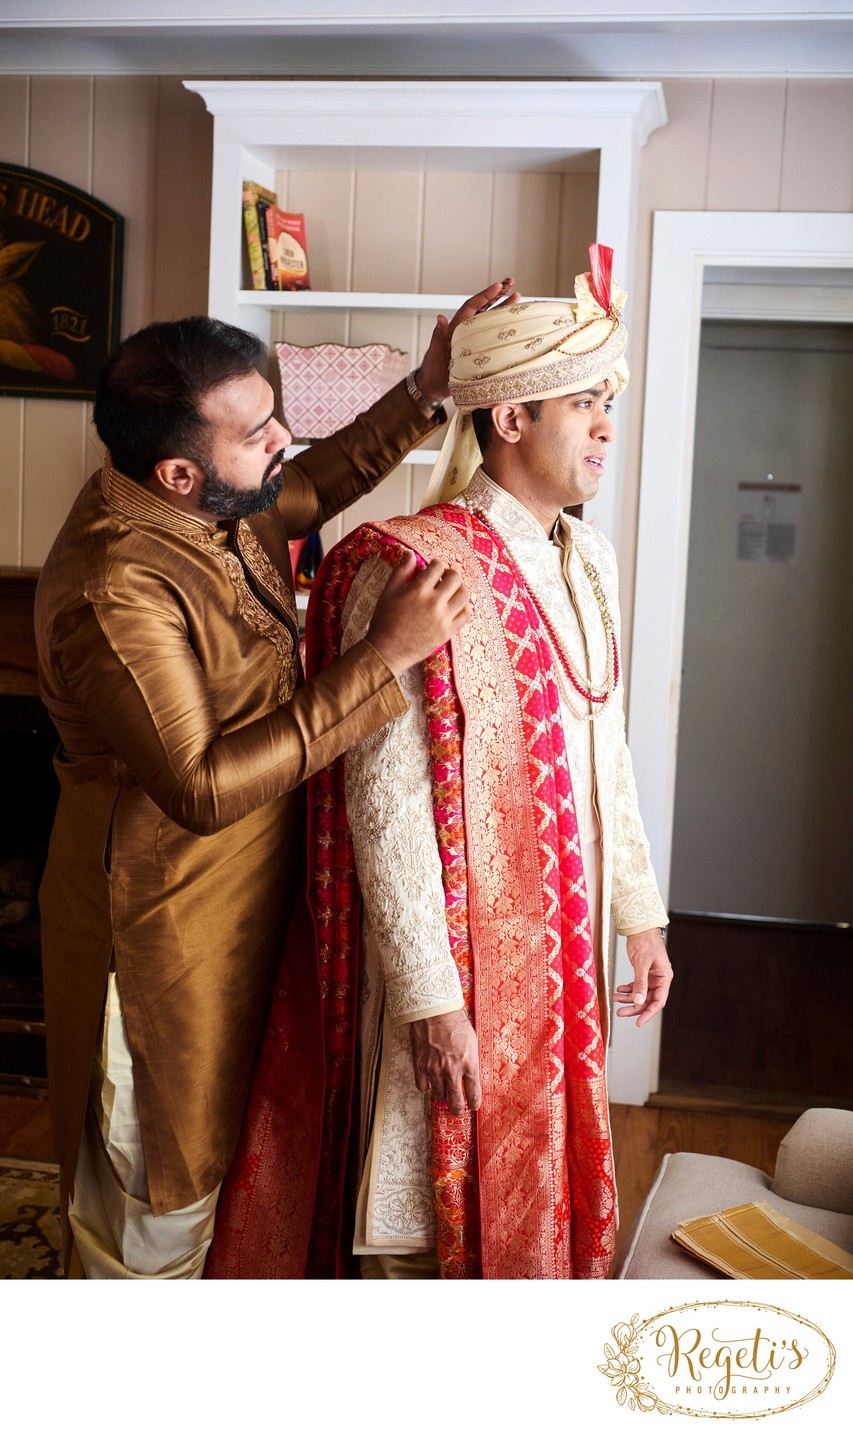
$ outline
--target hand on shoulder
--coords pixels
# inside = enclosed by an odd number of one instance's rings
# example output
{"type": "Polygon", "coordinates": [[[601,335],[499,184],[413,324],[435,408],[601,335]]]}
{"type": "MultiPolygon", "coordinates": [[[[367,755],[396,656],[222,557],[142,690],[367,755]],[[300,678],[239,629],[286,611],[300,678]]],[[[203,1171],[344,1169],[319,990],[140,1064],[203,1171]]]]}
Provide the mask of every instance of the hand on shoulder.
{"type": "Polygon", "coordinates": [[[469,622],[472,615],[469,598],[459,574],[435,559],[417,572],[415,555],[411,551],[393,571],[378,600],[367,634],[368,639],[396,676],[433,653],[469,622]]]}

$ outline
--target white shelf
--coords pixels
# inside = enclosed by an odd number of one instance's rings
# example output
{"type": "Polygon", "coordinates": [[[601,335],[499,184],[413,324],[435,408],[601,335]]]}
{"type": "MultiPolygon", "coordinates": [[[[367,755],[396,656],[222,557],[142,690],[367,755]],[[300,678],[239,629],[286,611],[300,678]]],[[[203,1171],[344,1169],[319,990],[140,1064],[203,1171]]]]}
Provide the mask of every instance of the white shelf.
{"type": "Polygon", "coordinates": [[[434,295],[380,292],[295,291],[281,292],[266,290],[241,290],[238,294],[238,304],[243,305],[258,306],[266,309],[304,311],[331,310],[337,311],[378,310],[434,314],[441,312],[453,313],[468,299],[469,295],[434,295]]]}
{"type": "MultiPolygon", "coordinates": [[[[323,291],[306,291],[240,290],[237,297],[239,304],[277,310],[312,311],[355,311],[359,310],[435,314],[442,312],[452,315],[469,299],[469,295],[443,295],[395,292],[323,291]]],[[[567,298],[558,296],[524,295],[526,301],[556,300],[567,298]]]]}
{"type": "MultiPolygon", "coordinates": [[[[440,450],[436,449],[418,448],[409,452],[400,463],[433,467],[438,458],[440,450]]],[[[286,459],[291,459],[311,446],[304,444],[295,444],[288,447],[285,452],[286,459]]]]}
{"type": "Polygon", "coordinates": [[[330,166],[347,168],[354,152],[363,166],[387,151],[396,152],[398,169],[418,158],[417,168],[447,168],[447,155],[468,150],[483,169],[497,168],[506,152],[554,167],[554,162],[613,144],[641,148],[651,133],[666,120],[661,83],[645,81],[440,80],[340,79],[265,81],[208,79],[184,81],[186,88],[200,94],[217,122],[213,143],[235,141],[272,155],[273,165],[291,166],[307,153],[312,169],[318,162],[312,151],[323,151],[330,166]]]}

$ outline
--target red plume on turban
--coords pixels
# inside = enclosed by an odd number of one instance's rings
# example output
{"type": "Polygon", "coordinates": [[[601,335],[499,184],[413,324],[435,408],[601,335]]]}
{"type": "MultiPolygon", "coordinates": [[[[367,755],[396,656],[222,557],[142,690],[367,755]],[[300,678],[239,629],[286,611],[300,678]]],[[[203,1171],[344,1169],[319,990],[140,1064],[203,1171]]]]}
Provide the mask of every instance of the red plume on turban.
{"type": "Polygon", "coordinates": [[[611,308],[611,286],[613,249],[597,243],[589,245],[591,271],[588,276],[592,294],[605,313],[609,315],[611,308]]]}

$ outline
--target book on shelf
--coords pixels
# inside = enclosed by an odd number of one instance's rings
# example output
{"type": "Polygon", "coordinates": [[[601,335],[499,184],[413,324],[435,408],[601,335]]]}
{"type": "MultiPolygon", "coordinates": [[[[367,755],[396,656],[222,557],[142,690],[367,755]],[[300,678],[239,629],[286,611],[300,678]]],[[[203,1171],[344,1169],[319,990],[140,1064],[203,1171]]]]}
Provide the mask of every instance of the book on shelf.
{"type": "Polygon", "coordinates": [[[750,1202],[680,1224],[670,1236],[694,1256],[729,1277],[737,1279],[853,1279],[853,1255],[811,1231],[766,1202],[750,1202]]]}
{"type": "Polygon", "coordinates": [[[267,269],[265,264],[263,242],[261,236],[259,209],[259,201],[269,207],[276,206],[276,194],[253,181],[244,180],[242,192],[244,227],[253,288],[257,290],[265,290],[272,287],[272,283],[267,283],[267,269]]]}
{"type": "Polygon", "coordinates": [[[266,289],[273,290],[277,288],[277,268],[274,261],[274,247],[269,243],[268,234],[267,217],[272,206],[259,195],[257,200],[258,222],[262,253],[266,289]]]}
{"type": "Polygon", "coordinates": [[[310,290],[304,214],[284,211],[273,205],[266,210],[267,235],[272,269],[275,277],[274,288],[281,290],[310,290]]]}

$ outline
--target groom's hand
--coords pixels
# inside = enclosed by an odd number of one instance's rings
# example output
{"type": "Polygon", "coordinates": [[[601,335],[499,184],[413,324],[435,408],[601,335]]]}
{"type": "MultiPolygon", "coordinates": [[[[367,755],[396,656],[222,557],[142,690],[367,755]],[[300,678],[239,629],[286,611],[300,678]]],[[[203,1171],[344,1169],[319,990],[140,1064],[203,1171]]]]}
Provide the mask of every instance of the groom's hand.
{"type": "Polygon", "coordinates": [[[410,1023],[410,1038],[416,1085],[420,1092],[431,1092],[434,1102],[445,1102],[454,1115],[461,1115],[468,1106],[473,1112],[480,1108],[482,1100],[477,1039],[475,1031],[463,1009],[410,1023]]]}
{"type": "Polygon", "coordinates": [[[616,1009],[618,1017],[636,1017],[636,1026],[644,1026],[666,1003],[673,977],[673,971],[660,929],[653,928],[627,937],[628,958],[634,970],[634,982],[620,984],[615,990],[614,1001],[628,1005],[616,1009]]]}

